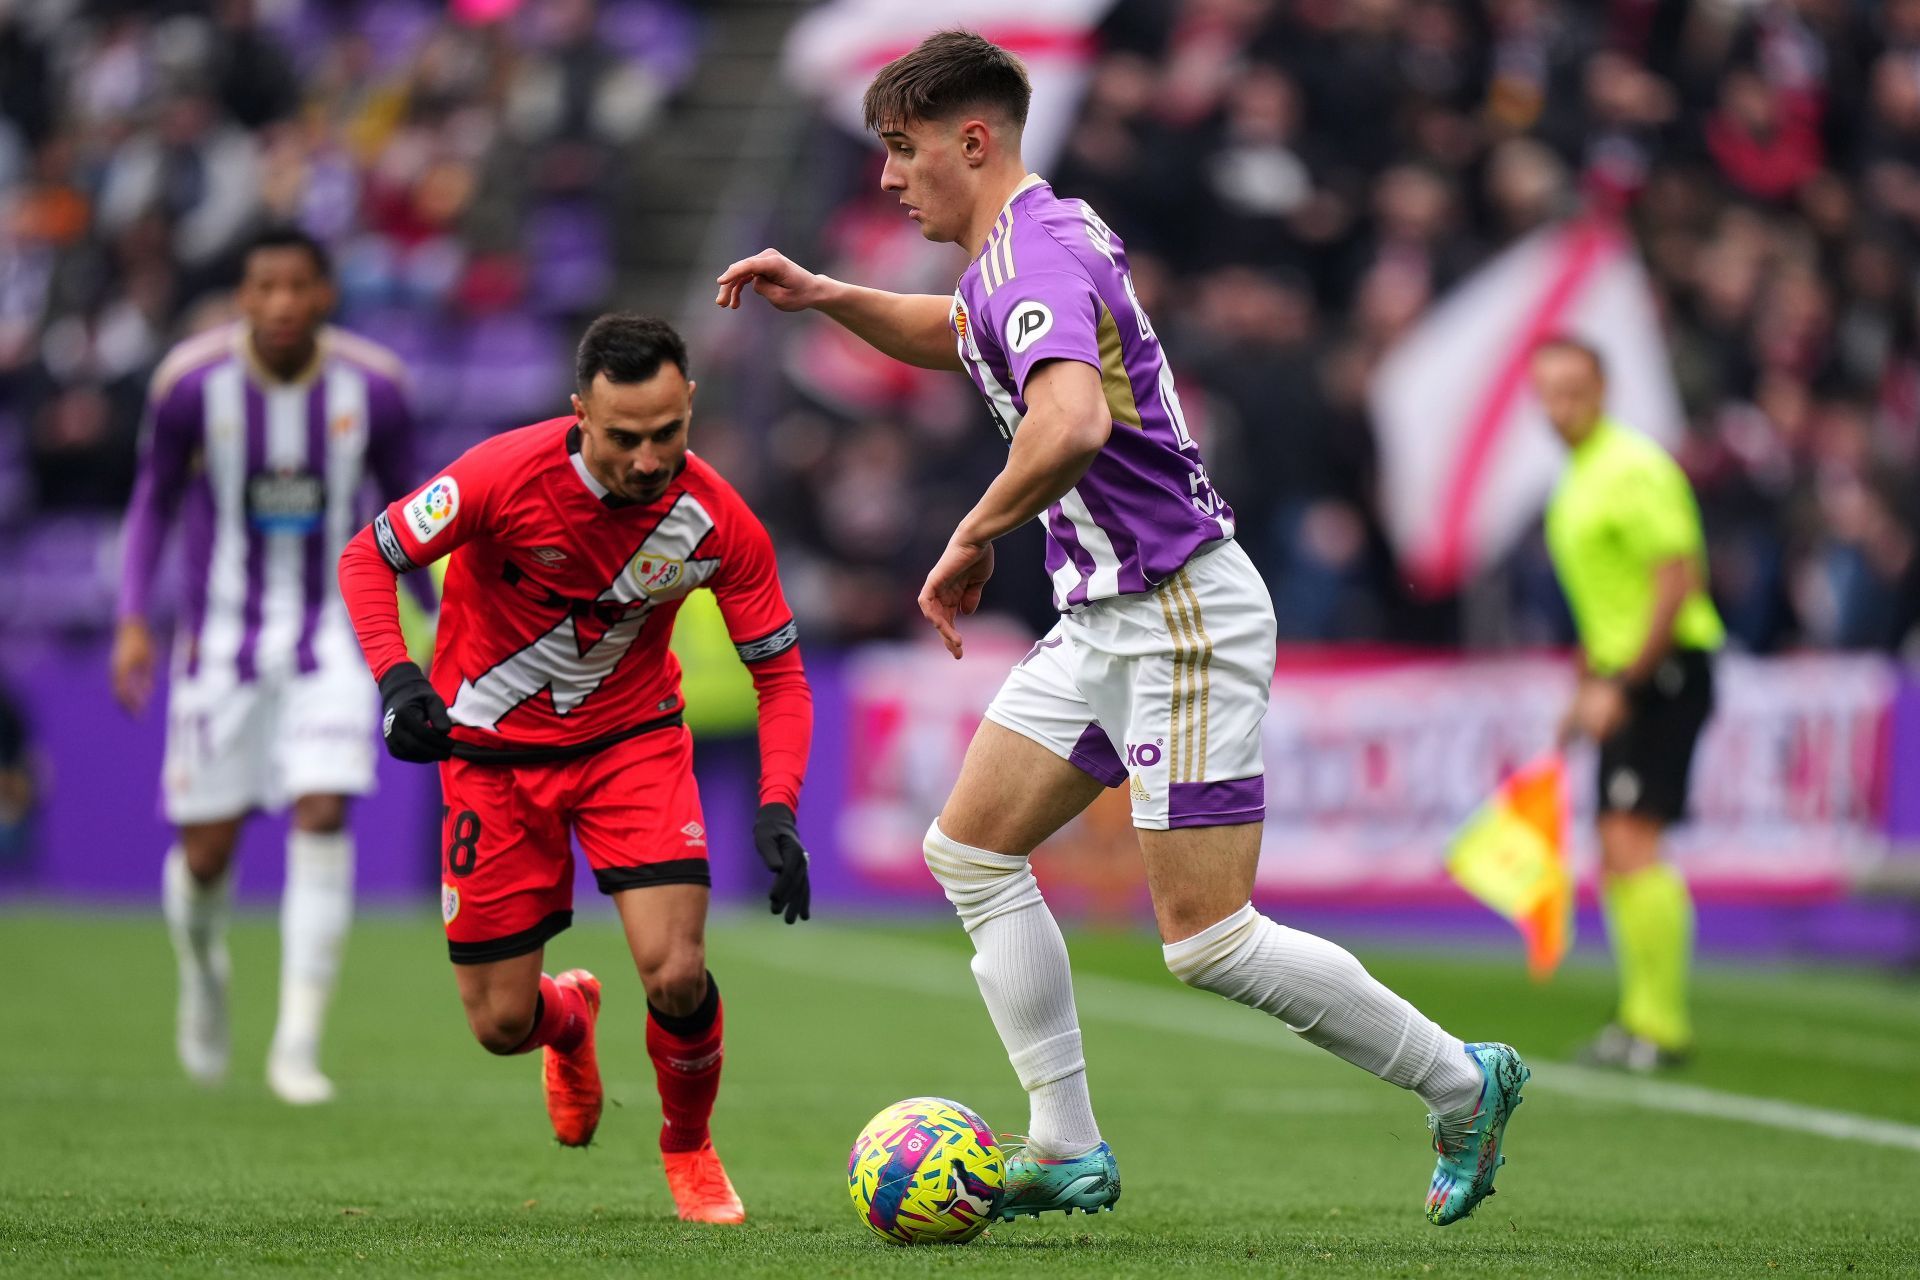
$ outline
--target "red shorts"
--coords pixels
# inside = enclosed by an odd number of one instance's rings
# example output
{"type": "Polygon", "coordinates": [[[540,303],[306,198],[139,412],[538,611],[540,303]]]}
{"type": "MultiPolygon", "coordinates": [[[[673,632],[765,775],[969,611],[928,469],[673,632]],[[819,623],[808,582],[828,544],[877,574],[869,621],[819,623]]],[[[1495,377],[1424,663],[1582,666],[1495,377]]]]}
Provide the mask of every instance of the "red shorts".
{"type": "Polygon", "coordinates": [[[692,736],[684,726],[676,725],[618,742],[583,757],[541,764],[502,765],[455,759],[440,764],[445,808],[442,827],[442,907],[451,958],[457,964],[487,963],[533,952],[572,923],[574,865],[571,837],[577,837],[602,893],[669,884],[710,884],[706,835],[692,764],[692,736]]]}

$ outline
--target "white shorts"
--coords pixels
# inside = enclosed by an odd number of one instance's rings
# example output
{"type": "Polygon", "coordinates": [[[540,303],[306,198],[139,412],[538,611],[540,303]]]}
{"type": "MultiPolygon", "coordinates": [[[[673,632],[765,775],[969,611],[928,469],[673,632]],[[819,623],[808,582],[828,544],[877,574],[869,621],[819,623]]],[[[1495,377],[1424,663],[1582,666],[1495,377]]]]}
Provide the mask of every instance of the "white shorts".
{"type": "Polygon", "coordinates": [[[1264,777],[1260,727],[1269,699],[1275,660],[1276,619],[1266,586],[1240,545],[1229,540],[1195,556],[1181,571],[1152,591],[1101,600],[1069,614],[1017,665],[988,708],[986,718],[1038,742],[1109,787],[1129,786],[1135,827],[1157,829],[1258,822],[1264,818],[1264,777]]]}
{"type": "Polygon", "coordinates": [[[306,675],[262,676],[254,682],[240,682],[231,670],[188,674],[176,670],[170,690],[162,789],[166,818],[175,825],[227,820],[261,808],[277,809],[305,795],[365,795],[373,789],[375,756],[372,737],[377,717],[376,691],[364,665],[335,660],[306,675]]]}

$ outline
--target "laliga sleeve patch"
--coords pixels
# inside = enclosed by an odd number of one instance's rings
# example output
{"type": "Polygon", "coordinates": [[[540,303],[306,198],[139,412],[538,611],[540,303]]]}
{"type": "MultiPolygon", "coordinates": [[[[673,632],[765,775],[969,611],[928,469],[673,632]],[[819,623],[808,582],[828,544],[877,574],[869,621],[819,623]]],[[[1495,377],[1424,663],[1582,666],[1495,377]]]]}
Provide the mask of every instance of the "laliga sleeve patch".
{"type": "Polygon", "coordinates": [[[1050,330],[1054,321],[1051,311],[1044,303],[1037,301],[1029,301],[1019,304],[1009,315],[1005,325],[1005,335],[1008,347],[1016,354],[1023,353],[1050,330]]]}
{"type": "Polygon", "coordinates": [[[424,544],[429,542],[452,521],[459,509],[460,501],[458,484],[452,476],[441,476],[431,483],[410,501],[403,510],[408,526],[418,542],[424,544]]]}

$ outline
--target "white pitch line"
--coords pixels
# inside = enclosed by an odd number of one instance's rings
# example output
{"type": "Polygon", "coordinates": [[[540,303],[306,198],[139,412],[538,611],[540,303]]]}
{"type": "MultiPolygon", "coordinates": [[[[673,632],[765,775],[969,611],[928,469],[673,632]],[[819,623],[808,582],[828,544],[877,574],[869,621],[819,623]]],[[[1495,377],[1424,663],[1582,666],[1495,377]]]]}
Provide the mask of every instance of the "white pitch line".
{"type": "MultiPolygon", "coordinates": [[[[1530,1086],[1589,1102],[1603,1102],[1661,1112],[1722,1120],[1920,1153],[1920,1125],[1676,1082],[1631,1077],[1560,1062],[1529,1062],[1535,1071],[1530,1086]]],[[[781,945],[743,950],[728,959],[745,959],[784,971],[805,970],[818,974],[923,995],[972,997],[972,988],[938,976],[967,968],[964,954],[952,950],[837,929],[814,929],[808,938],[783,939],[781,945]],[[833,955],[823,948],[831,937],[833,955]]],[[[1076,1003],[1083,1017],[1142,1029],[1268,1049],[1312,1053],[1321,1051],[1254,1018],[1220,1019],[1220,1002],[1192,992],[1159,989],[1138,981],[1084,974],[1075,976],[1076,1003]]]]}

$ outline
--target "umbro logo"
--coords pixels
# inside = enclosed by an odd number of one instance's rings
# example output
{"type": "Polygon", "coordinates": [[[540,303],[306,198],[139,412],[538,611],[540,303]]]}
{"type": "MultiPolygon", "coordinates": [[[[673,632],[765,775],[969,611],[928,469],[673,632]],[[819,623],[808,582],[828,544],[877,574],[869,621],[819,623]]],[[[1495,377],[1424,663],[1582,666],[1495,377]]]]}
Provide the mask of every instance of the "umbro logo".
{"type": "Polygon", "coordinates": [[[705,832],[701,823],[692,820],[680,829],[681,833],[688,838],[685,843],[689,846],[706,844],[705,832]]]}
{"type": "Polygon", "coordinates": [[[566,553],[558,548],[547,546],[534,548],[532,554],[544,563],[553,564],[567,559],[566,553]]]}

